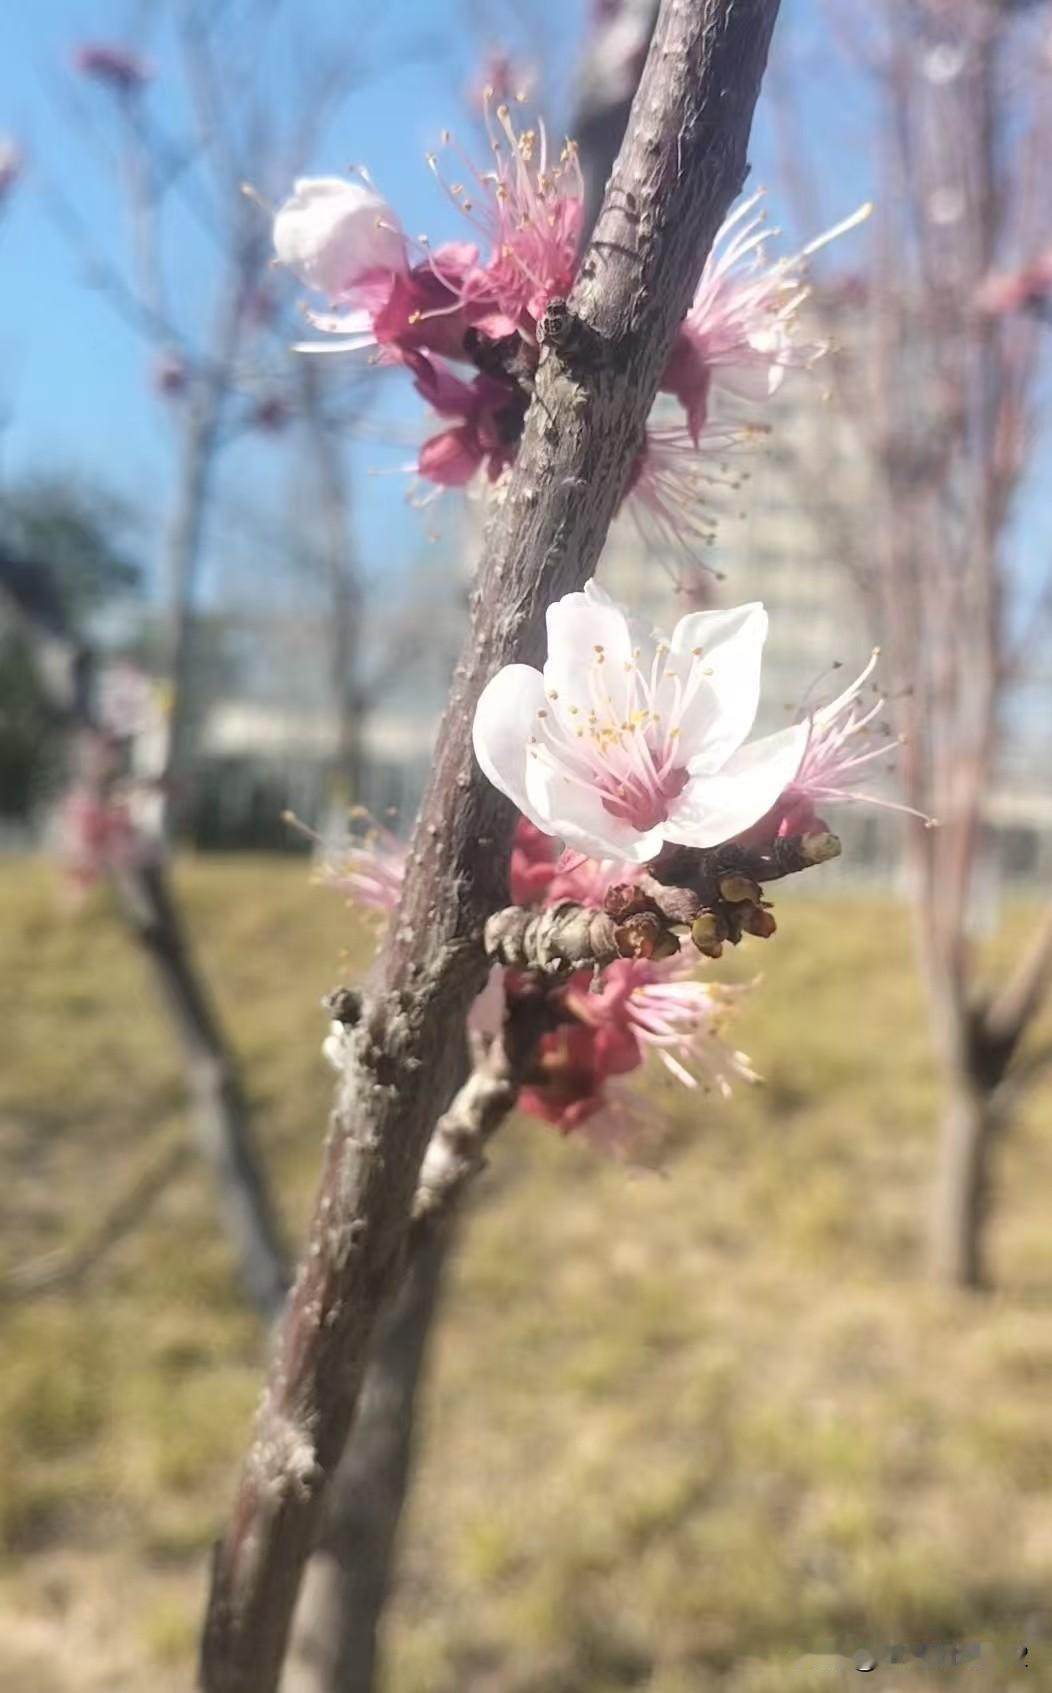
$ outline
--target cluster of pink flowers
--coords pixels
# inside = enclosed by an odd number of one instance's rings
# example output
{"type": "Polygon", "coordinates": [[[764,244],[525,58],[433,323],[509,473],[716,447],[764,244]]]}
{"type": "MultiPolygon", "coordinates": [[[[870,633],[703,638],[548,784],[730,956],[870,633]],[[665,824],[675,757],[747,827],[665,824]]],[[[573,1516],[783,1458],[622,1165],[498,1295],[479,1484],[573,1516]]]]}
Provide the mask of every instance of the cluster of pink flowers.
{"type": "MultiPolygon", "coordinates": [[[[587,970],[574,975],[549,998],[557,1023],[541,1040],[533,1073],[518,1097],[523,1112],[557,1126],[564,1135],[585,1128],[590,1142],[607,1150],[631,1155],[640,1145],[646,1122],[631,1093],[619,1087],[620,1079],[641,1068],[652,1050],[677,1082],[690,1089],[715,1088],[726,1097],[732,1078],[749,1081],[757,1079],[745,1055],[726,1044],[721,1033],[740,990],[694,980],[688,962],[679,957],[668,961],[624,960],[609,966],[596,984],[587,970]]],[[[580,854],[561,851],[559,842],[523,818],[516,830],[509,871],[510,892],[515,903],[540,908],[571,900],[599,908],[610,886],[635,879],[637,866],[584,859],[580,854]]],[[[388,914],[397,904],[405,874],[406,847],[391,831],[373,822],[365,834],[322,872],[323,879],[356,903],[388,914]]],[[[523,990],[521,979],[513,970],[495,970],[468,1023],[476,1032],[491,1034],[499,1024],[507,1001],[523,990]]],[[[336,1024],[323,1049],[336,1068],[343,1062],[343,1029],[336,1024]]]]}
{"type": "MultiPolygon", "coordinates": [[[[481,769],[521,812],[509,863],[509,888],[515,905],[540,909],[569,901],[600,909],[614,886],[639,881],[666,846],[772,850],[780,838],[828,836],[825,808],[840,801],[864,799],[905,809],[859,788],[896,746],[872,680],[877,654],[844,690],[771,735],[749,740],[758,705],[767,616],[761,604],[687,614],[667,637],[643,627],[592,581],[547,609],[548,655],[542,672],[525,665],[504,666],[487,684],[475,709],[474,746],[481,769]]],[[[653,1049],[678,1083],[729,1091],[730,1078],[755,1079],[748,1060],[719,1037],[734,991],[694,980],[681,952],[670,959],[622,959],[597,975],[584,970],[548,993],[558,1021],[541,1040],[535,1068],[519,1099],[524,1110],[570,1132],[585,1126],[605,1144],[632,1149],[643,1119],[619,1084],[653,1049]]],[[[324,877],[361,904],[387,912],[395,908],[405,875],[405,846],[388,830],[373,826],[324,877]]],[[[492,983],[476,1010],[473,1027],[492,1030],[492,983]]],[[[503,993],[512,1000],[525,986],[512,969],[503,971],[503,993]]],[[[342,1051],[337,1027],[326,1049],[336,1061],[342,1051]]]]}
{"type": "MultiPolygon", "coordinates": [[[[479,170],[462,154],[462,180],[446,183],[436,156],[428,161],[453,203],[472,228],[472,240],[433,248],[423,239],[413,242],[364,170],[357,178],[302,178],[274,218],[276,260],[327,301],[327,311],[306,310],[307,320],[332,340],[302,343],[306,352],[372,350],[375,360],[406,366],[420,394],[447,425],[426,441],[412,470],[433,490],[463,486],[479,474],[495,481],[516,455],[540,349],[539,327],[549,305],[570,293],[578,264],[584,187],[572,141],[554,156],[542,125],[518,131],[506,104],[485,105],[492,167],[479,170]],[[464,378],[450,371],[451,362],[472,369],[464,378]]],[[[683,424],[658,422],[647,437],[626,498],[640,513],[650,512],[660,534],[695,560],[712,537],[712,517],[704,497],[707,481],[727,479],[715,461],[752,432],[712,421],[712,396],[717,389],[756,400],[774,394],[788,369],[810,363],[825,350],[821,343],[794,340],[794,321],[806,294],[806,266],[810,253],[866,216],[867,206],[795,255],[767,262],[765,216],[756,193],[738,205],[720,232],[671,356],[662,387],[683,409],[683,424]]]]}

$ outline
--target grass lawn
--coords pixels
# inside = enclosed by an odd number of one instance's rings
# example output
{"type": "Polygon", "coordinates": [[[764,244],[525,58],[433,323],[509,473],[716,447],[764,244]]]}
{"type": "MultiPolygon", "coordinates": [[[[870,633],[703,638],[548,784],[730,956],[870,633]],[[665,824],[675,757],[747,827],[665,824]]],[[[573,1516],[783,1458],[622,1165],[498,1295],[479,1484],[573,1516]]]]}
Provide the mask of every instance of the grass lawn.
{"type": "MultiPolygon", "coordinates": [[[[803,1693],[836,1687],[1052,1690],[1052,1094],[1034,1094],[1000,1150],[992,1243],[998,1293],[984,1299],[935,1293],[920,1276],[937,1095],[903,909],[890,900],[792,895],[779,901],[780,935],[711,968],[734,979],[764,974],[738,1020],[737,1037],[767,1081],[727,1104],[652,1082],[669,1124],[663,1174],[630,1174],[532,1121],[509,1126],[471,1200],[433,1358],[419,1467],[388,1631],[388,1693],[717,1693],[803,1693]],[[832,1653],[948,1640],[988,1644],[979,1662],[940,1671],[883,1667],[864,1679],[832,1653]]],[[[4,1693],[172,1693],[189,1688],[205,1565],[260,1383],[261,1338],[234,1285],[208,1182],[192,1160],[137,1229],[76,1286],[31,1302],[0,1299],[0,1686],[4,1693]]],[[[0,880],[0,1148],[4,1162],[0,1272],[84,1240],[115,1194],[189,1133],[177,1065],[144,968],[100,898],[64,912],[48,865],[6,860],[0,880]]],[[[305,1222],[329,1100],[318,997],[368,955],[370,933],[291,861],[225,859],[185,863],[179,874],[197,946],[241,1055],[290,1235],[305,1222]]],[[[997,951],[1026,929],[1023,909],[1010,912],[997,951]]]]}

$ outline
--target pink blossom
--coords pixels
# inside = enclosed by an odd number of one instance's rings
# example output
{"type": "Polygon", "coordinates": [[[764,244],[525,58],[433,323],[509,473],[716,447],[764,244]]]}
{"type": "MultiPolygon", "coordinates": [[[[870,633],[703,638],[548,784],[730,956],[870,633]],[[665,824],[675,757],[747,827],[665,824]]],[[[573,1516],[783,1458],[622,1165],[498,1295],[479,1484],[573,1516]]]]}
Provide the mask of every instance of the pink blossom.
{"type": "Polygon", "coordinates": [[[369,825],[361,837],[342,852],[338,862],[324,864],[319,871],[319,879],[357,904],[388,914],[395,909],[401,896],[408,850],[407,845],[390,830],[379,824],[367,813],[358,811],[356,815],[358,822],[369,825]]]}
{"type": "Polygon", "coordinates": [[[641,627],[591,581],[583,593],[568,594],[547,609],[548,656],[543,673],[525,665],[506,666],[486,685],[476,709],[473,746],[483,771],[535,825],[585,855],[643,865],[655,857],[665,841],[706,848],[736,836],[767,811],[798,771],[808,733],[803,724],[743,746],[756,714],[766,614],[758,603],[723,612],[697,612],[681,619],[668,640],[641,627]]]}
{"type": "Polygon", "coordinates": [[[74,65],[78,72],[99,82],[122,94],[128,95],[139,91],[152,79],[153,71],[144,59],[131,49],[117,44],[87,43],[77,48],[74,55],[74,65]]]}
{"type": "Polygon", "coordinates": [[[110,868],[129,861],[135,856],[138,838],[125,801],[116,796],[102,797],[85,785],[78,785],[68,792],[61,806],[57,827],[59,855],[71,880],[80,888],[88,888],[110,868]]]}
{"type": "Polygon", "coordinates": [[[525,817],[519,817],[511,857],[509,879],[512,902],[519,905],[552,904],[567,900],[600,908],[610,887],[636,881],[643,872],[642,867],[611,860],[595,860],[577,852],[561,851],[559,840],[539,829],[525,817]]]}
{"type": "Polygon", "coordinates": [[[407,270],[374,271],[362,277],[349,293],[348,309],[324,313],[308,309],[304,315],[313,327],[340,340],[297,343],[296,351],[314,353],[362,351],[376,347],[379,362],[397,362],[405,351],[424,351],[457,360],[465,359],[465,335],[474,326],[495,337],[512,332],[515,326],[498,312],[494,299],[488,294],[476,246],[450,242],[407,270]]]}
{"type": "MultiPolygon", "coordinates": [[[[765,426],[749,424],[738,429],[705,424],[699,436],[683,425],[647,426],[643,447],[633,467],[621,507],[631,517],[645,544],[653,547],[664,562],[671,552],[722,581],[722,573],[713,571],[703,555],[716,543],[717,517],[712,504],[713,491],[736,492],[749,477],[747,469],[735,472],[725,455],[767,432],[765,426]]],[[[668,564],[679,589],[687,586],[668,564]]]]}
{"type": "Polygon", "coordinates": [[[529,1083],[519,1091],[518,1107],[527,1114],[555,1124],[564,1135],[570,1133],[609,1104],[604,1087],[608,1080],[639,1067],[643,1057],[639,1042],[624,1022],[618,1023],[612,1019],[602,1024],[568,1021],[542,1037],[535,1066],[529,1083]]]}
{"type": "Polygon", "coordinates": [[[730,1075],[749,1082],[758,1079],[745,1055],[727,1047],[720,1036],[734,998],[743,991],[692,979],[690,962],[678,957],[666,961],[622,960],[607,967],[597,992],[585,975],[576,977],[564,996],[567,1007],[582,1021],[601,1025],[611,1023],[627,1029],[643,1049],[654,1049],[672,1077],[688,1088],[714,1085],[725,1098],[731,1094],[730,1075]]]}
{"type": "Polygon", "coordinates": [[[859,789],[859,785],[880,772],[900,743],[883,717],[885,701],[873,684],[870,704],[860,704],[860,697],[877,664],[880,649],[875,649],[863,671],[834,700],[818,707],[802,719],[806,729],[806,744],[799,768],[769,812],[741,836],[748,844],[760,844],[775,838],[824,832],[829,828],[818,808],[828,804],[859,802],[918,816],[930,825],[933,821],[911,807],[859,789]]]}
{"type": "Polygon", "coordinates": [[[675,1080],[690,1089],[715,1087],[724,1098],[730,1095],[732,1078],[752,1082],[757,1078],[746,1055],[726,1044],[722,1033],[734,1001],[746,989],[730,989],[689,979],[689,966],[678,958],[661,963],[625,959],[606,968],[597,992],[589,972],[579,972],[555,998],[571,1020],[543,1038],[537,1068],[518,1098],[521,1110],[555,1124],[565,1135],[588,1126],[588,1138],[597,1148],[631,1154],[640,1146],[648,1122],[638,1095],[617,1083],[643,1065],[648,1051],[654,1051],[675,1080]]]}
{"type": "Polygon", "coordinates": [[[684,407],[691,434],[697,441],[708,417],[710,391],[713,383],[742,398],[763,400],[776,392],[788,367],[810,364],[827,350],[824,342],[793,342],[794,319],[807,296],[806,261],[818,249],[864,220],[872,208],[865,206],[791,256],[766,263],[763,246],[769,235],[764,213],[755,211],[763,196],[762,189],[743,200],[725,221],[715,240],[690,309],[678,335],[661,387],[676,396],[684,407]]]}
{"type": "MultiPolygon", "coordinates": [[[[550,156],[544,124],[517,133],[507,104],[498,105],[494,114],[489,98],[485,104],[486,125],[494,160],[492,170],[479,171],[465,155],[461,157],[474,186],[460,182],[446,183],[439,173],[437,155],[431,155],[428,161],[442,185],[473,228],[489,246],[489,256],[479,273],[470,279],[465,299],[478,292],[491,299],[502,315],[531,335],[551,299],[568,294],[575,276],[583,197],[583,185],[575,145],[567,140],[558,158],[550,156]]],[[[443,141],[450,147],[453,140],[447,133],[443,141]]]]}
{"type": "Polygon", "coordinates": [[[306,313],[314,328],[340,338],[330,343],[303,343],[303,351],[422,350],[453,358],[465,358],[465,332],[474,326],[493,339],[518,332],[533,339],[537,321],[552,298],[569,292],[575,271],[581,212],[581,180],[574,147],[568,142],[558,160],[550,159],[543,125],[517,134],[505,104],[494,115],[487,99],[486,117],[494,168],[482,171],[463,159],[471,183],[444,183],[435,154],[427,161],[457,207],[489,250],[483,258],[476,243],[453,243],[431,250],[423,237],[418,244],[425,258],[409,266],[406,241],[396,216],[372,188],[334,178],[302,179],[273,221],[277,258],[310,286],[326,294],[337,311],[306,313]]]}
{"type": "Polygon", "coordinates": [[[461,420],[453,427],[427,440],[421,450],[418,463],[419,475],[441,487],[463,486],[482,468],[491,482],[496,480],[512,460],[521,431],[527,398],[513,386],[481,373],[468,383],[457,377],[440,362],[417,353],[406,352],[405,361],[414,372],[414,385],[440,415],[461,420]]]}

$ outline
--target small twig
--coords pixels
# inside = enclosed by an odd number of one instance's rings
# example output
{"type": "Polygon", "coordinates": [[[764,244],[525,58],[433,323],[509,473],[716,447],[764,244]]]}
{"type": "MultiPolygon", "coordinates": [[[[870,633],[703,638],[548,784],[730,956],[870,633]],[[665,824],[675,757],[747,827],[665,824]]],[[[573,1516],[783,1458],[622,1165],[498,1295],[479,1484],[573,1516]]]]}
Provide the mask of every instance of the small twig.
{"type": "Polygon", "coordinates": [[[434,1129],[420,1174],[412,1211],[411,1249],[417,1250],[422,1236],[450,1210],[469,1181],[484,1167],[486,1145],[513,1108],[535,1056],[540,1038],[555,1023],[543,991],[508,1000],[502,1030],[477,1056],[475,1067],[434,1129]]]}
{"type": "Polygon", "coordinates": [[[745,933],[765,939],[775,932],[775,922],[762,895],[762,885],[838,857],[841,845],[834,835],[823,833],[805,837],[786,837],[758,850],[731,844],[712,849],[667,848],[642,879],[610,888],[602,910],[567,900],[539,911],[513,905],[490,916],[483,932],[488,957],[514,969],[534,971],[551,980],[585,968],[602,968],[620,958],[659,959],[674,956],[682,947],[678,931],[688,927],[693,944],[704,956],[719,958],[724,943],[737,944],[745,933]]]}
{"type": "Polygon", "coordinates": [[[1007,1043],[1013,1051],[1029,1025],[1037,1015],[1052,985],[1052,909],[1048,909],[1039,923],[1028,949],[1024,952],[1012,974],[987,1006],[983,1022],[985,1036],[994,1042],[1007,1043]]]}

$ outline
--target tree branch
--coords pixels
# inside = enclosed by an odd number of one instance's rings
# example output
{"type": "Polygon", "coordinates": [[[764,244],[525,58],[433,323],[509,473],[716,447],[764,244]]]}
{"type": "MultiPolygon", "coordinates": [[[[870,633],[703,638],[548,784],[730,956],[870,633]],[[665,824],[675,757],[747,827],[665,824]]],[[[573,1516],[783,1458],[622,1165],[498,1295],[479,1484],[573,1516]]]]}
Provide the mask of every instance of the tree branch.
{"type": "Polygon", "coordinates": [[[1013,1052],[1027,1028],[1039,1011],[1052,986],[1052,909],[1048,909],[1039,923],[1030,945],[1020,959],[1014,971],[988,1005],[983,1020],[983,1033],[991,1042],[1007,1044],[1013,1052]]]}
{"type": "Polygon", "coordinates": [[[486,540],[486,560],[472,602],[472,626],[435,754],[433,775],[410,850],[411,872],[359,1024],[329,1129],[308,1251],[292,1294],[226,1535],[217,1549],[201,1661],[201,1683],[208,1693],[274,1693],[304,1563],[317,1533],[326,1476],[337,1463],[350,1427],[376,1317],[400,1279],[408,1241],[411,1205],[437,1104],[449,1098],[460,1029],[486,970],[481,934],[487,915],[504,904],[514,812],[475,767],[470,739],[474,708],[484,683],[502,664],[542,659],[546,605],[591,576],[640,445],[647,413],[712,239],[745,176],[749,132],[778,0],[665,0],[610,188],[568,305],[591,351],[586,358],[550,345],[543,357],[520,451],[486,540]]]}

